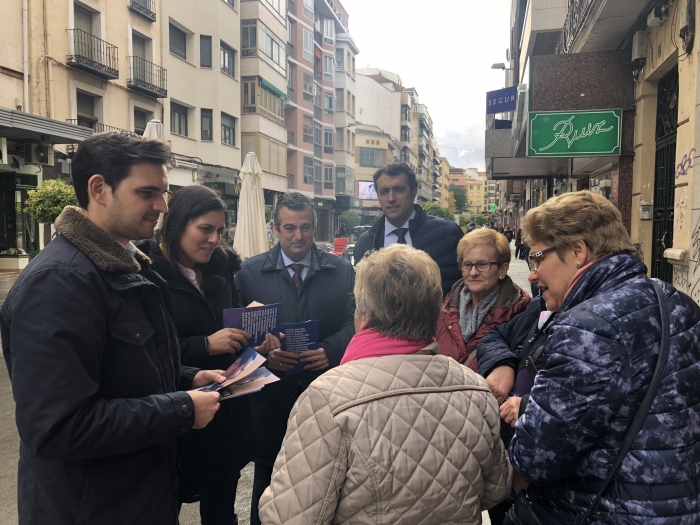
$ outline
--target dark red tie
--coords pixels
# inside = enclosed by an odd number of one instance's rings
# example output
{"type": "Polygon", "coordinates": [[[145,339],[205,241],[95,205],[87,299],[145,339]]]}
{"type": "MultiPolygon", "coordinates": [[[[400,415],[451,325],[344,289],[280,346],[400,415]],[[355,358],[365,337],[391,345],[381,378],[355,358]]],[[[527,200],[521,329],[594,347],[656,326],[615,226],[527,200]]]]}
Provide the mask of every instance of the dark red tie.
{"type": "Polygon", "coordinates": [[[299,295],[302,287],[303,281],[301,273],[304,268],[304,264],[295,263],[290,265],[294,272],[293,278],[293,282],[297,293],[299,295]]]}

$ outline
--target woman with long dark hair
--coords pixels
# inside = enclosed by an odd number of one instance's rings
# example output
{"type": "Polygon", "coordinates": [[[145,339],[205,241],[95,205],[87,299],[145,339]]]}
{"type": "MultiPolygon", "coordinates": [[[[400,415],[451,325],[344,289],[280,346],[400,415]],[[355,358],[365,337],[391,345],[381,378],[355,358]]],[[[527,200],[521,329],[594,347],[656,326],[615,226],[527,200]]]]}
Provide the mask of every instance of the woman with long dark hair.
{"type": "MultiPolygon", "coordinates": [[[[168,283],[183,364],[206,369],[227,369],[233,362],[250,335],[242,331],[223,327],[223,309],[240,306],[232,275],[241,268],[240,257],[230,248],[220,243],[225,229],[225,205],[215,192],[205,186],[190,186],[178,190],[169,201],[169,209],[155,238],[137,244],[151,258],[157,271],[168,283]]],[[[250,428],[251,413],[249,399],[245,397],[224,401],[208,428],[183,435],[178,442],[180,474],[179,496],[181,502],[200,501],[201,524],[237,524],[234,507],[237,485],[241,469],[251,460],[252,439],[250,428]]]]}

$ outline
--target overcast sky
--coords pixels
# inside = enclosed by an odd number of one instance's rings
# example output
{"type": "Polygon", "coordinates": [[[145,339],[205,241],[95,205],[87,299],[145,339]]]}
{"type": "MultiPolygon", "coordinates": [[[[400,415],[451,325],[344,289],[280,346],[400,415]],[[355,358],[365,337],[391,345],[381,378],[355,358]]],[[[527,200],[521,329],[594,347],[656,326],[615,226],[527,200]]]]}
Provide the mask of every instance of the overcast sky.
{"type": "Polygon", "coordinates": [[[485,92],[504,87],[504,72],[490,69],[493,63],[504,62],[509,39],[510,0],[340,0],[349,14],[349,29],[360,51],[356,63],[357,68],[375,67],[392,71],[401,77],[404,87],[416,87],[421,103],[426,104],[434,125],[434,132],[440,146],[441,154],[447,158],[452,166],[484,168],[485,92]]]}

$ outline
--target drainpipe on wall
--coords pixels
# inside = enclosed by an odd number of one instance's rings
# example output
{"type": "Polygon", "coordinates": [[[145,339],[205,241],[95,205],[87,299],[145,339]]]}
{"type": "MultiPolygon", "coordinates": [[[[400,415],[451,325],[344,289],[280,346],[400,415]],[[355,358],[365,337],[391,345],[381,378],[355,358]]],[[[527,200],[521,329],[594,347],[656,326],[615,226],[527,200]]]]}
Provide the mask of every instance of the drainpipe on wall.
{"type": "Polygon", "coordinates": [[[47,76],[47,117],[52,119],[52,112],[54,107],[53,90],[52,56],[51,51],[50,42],[49,19],[50,21],[49,10],[50,0],[44,0],[43,4],[44,10],[44,21],[45,47],[45,54],[44,59],[46,60],[47,76]]]}
{"type": "Polygon", "coordinates": [[[28,84],[29,86],[28,57],[28,0],[23,0],[22,9],[23,31],[23,111],[29,113],[29,105],[28,84]]]}

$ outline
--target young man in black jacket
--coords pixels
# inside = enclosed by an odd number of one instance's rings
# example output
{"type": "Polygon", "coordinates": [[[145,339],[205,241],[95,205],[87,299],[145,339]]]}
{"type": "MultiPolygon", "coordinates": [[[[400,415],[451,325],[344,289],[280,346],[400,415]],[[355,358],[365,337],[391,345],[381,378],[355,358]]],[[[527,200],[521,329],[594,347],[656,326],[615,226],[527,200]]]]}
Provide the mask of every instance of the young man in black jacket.
{"type": "Polygon", "coordinates": [[[21,441],[18,474],[18,509],[20,525],[148,523],[158,525],[177,525],[178,515],[175,438],[191,429],[206,427],[218,409],[218,394],[191,390],[214,380],[225,380],[218,372],[180,367],[177,339],[169,311],[167,284],[151,269],[149,260],[129,240],[151,237],[160,214],[168,210],[163,196],[168,187],[167,168],[171,150],[161,142],[124,134],[96,134],[81,143],[72,164],[74,186],[80,207],[67,207],[54,224],[59,235],[24,270],[9,293],[0,313],[3,354],[10,374],[16,406],[16,421],[21,441]]]}
{"type": "Polygon", "coordinates": [[[305,363],[305,371],[295,375],[286,375],[286,371],[294,367],[298,361],[297,355],[276,349],[268,352],[266,367],[278,374],[281,380],[267,386],[260,392],[251,397],[253,408],[253,424],[256,442],[255,469],[251,513],[251,525],[259,525],[258,504],[261,496],[270,483],[275,459],[280,450],[286,430],[288,417],[296,400],[311,382],[330,368],[338,366],[354,333],[354,269],[346,259],[318,250],[314,243],[316,216],[311,200],[298,193],[290,193],[279,198],[274,213],[274,227],[280,242],[269,251],[247,260],[235,279],[241,304],[247,305],[254,301],[264,304],[282,303],[282,323],[295,323],[310,320],[319,320],[319,349],[299,354],[300,361],[305,363]]]}
{"type": "Polygon", "coordinates": [[[414,171],[405,163],[387,165],[379,170],[373,176],[377,196],[384,215],[377,220],[371,229],[361,235],[355,246],[353,254],[356,265],[367,252],[376,250],[398,243],[411,245],[428,253],[439,266],[442,279],[443,295],[449,293],[454,283],[463,276],[457,265],[457,246],[463,235],[461,228],[454,222],[426,214],[420,205],[414,203],[417,193],[417,181],[414,171]]]}

